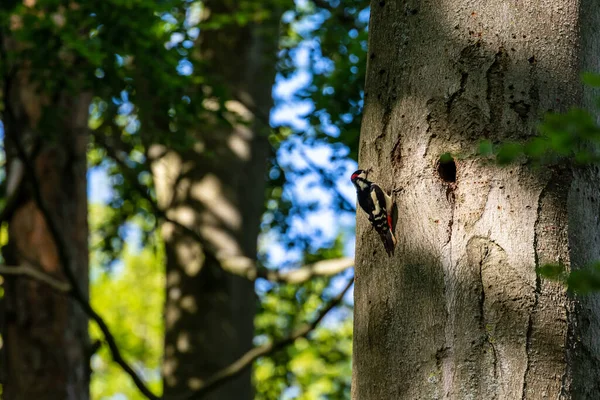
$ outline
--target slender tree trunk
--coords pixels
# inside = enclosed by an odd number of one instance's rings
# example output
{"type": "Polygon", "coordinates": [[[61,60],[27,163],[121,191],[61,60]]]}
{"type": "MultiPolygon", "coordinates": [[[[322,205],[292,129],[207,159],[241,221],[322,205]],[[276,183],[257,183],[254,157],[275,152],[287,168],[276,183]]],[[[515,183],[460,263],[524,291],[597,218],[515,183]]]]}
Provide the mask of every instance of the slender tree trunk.
{"type": "MultiPolygon", "coordinates": [[[[253,283],[222,270],[216,256],[237,256],[256,257],[257,239],[264,202],[266,166],[270,150],[265,125],[255,121],[254,110],[268,116],[272,105],[271,90],[274,79],[274,68],[278,31],[279,14],[275,10],[270,20],[257,24],[227,26],[221,29],[202,31],[196,55],[208,69],[202,71],[211,81],[202,90],[214,91],[214,100],[207,94],[206,107],[219,106],[217,94],[224,88],[242,101],[230,100],[226,102],[224,114],[231,124],[225,124],[213,115],[206,115],[199,120],[193,148],[183,151],[156,146],[150,151],[159,203],[167,209],[169,217],[194,230],[201,236],[203,244],[168,222],[163,228],[167,259],[167,276],[165,357],[163,370],[165,399],[175,398],[198,387],[202,381],[235,360],[251,348],[254,334],[253,321],[256,305],[253,283]]],[[[247,372],[211,393],[207,399],[252,399],[251,372],[247,372]]],[[[207,16],[239,12],[237,4],[208,1],[203,3],[207,16]]]]}
{"type": "MultiPolygon", "coordinates": [[[[4,109],[3,119],[7,160],[8,203],[12,211],[8,216],[9,243],[3,249],[3,256],[7,265],[27,265],[40,269],[58,279],[64,279],[54,241],[31,194],[31,184],[17,155],[14,144],[16,139],[31,152],[42,196],[57,220],[68,244],[78,282],[84,293],[88,293],[88,274],[86,164],[88,106],[92,96],[64,94],[58,95],[53,103],[38,91],[38,86],[30,80],[26,69],[22,68],[15,76],[6,79],[3,93],[4,109]],[[52,130],[40,123],[43,113],[50,113],[55,116],[52,130]]],[[[3,398],[7,400],[56,400],[61,399],[84,400],[89,398],[88,319],[78,306],[71,301],[67,294],[58,292],[45,284],[25,277],[5,277],[2,331],[4,350],[2,362],[3,376],[3,398]]]]}
{"type": "Polygon", "coordinates": [[[357,216],[357,240],[352,398],[361,399],[473,398],[482,399],[600,398],[600,348],[598,296],[581,299],[569,296],[561,285],[537,278],[534,267],[559,261],[575,269],[600,258],[597,195],[600,183],[597,168],[575,170],[566,166],[538,169],[519,162],[502,169],[476,155],[479,139],[489,139],[495,143],[526,139],[535,133],[536,124],[548,110],[561,111],[572,105],[588,106],[591,102],[579,83],[579,70],[597,65],[598,35],[591,35],[600,22],[598,2],[583,0],[528,2],[443,0],[436,2],[407,2],[398,0],[372,1],[365,107],[360,146],[360,167],[374,167],[373,177],[387,189],[402,189],[398,197],[397,254],[389,260],[363,214],[357,216]],[[439,164],[440,155],[447,152],[461,156],[452,162],[439,164]]]}

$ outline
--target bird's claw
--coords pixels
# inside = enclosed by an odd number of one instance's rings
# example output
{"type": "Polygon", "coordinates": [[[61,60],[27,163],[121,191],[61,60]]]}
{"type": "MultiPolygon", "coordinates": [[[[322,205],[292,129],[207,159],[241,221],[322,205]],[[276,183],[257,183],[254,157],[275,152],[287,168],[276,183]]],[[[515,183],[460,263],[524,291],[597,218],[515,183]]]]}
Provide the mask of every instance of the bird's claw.
{"type": "Polygon", "coordinates": [[[400,188],[396,188],[392,190],[392,198],[395,199],[397,194],[403,191],[404,190],[401,186],[400,188]]]}

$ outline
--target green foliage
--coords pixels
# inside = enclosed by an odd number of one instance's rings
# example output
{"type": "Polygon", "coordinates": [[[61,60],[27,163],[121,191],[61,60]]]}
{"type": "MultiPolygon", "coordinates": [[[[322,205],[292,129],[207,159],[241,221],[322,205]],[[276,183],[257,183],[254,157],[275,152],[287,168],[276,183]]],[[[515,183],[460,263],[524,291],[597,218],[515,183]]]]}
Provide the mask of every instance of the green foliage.
{"type": "MultiPolygon", "coordinates": [[[[562,113],[551,112],[546,114],[538,127],[538,135],[525,142],[507,142],[495,146],[488,140],[480,142],[479,154],[488,157],[494,155],[497,163],[504,165],[514,162],[520,159],[537,166],[564,163],[575,165],[587,165],[600,162],[598,154],[598,147],[600,143],[600,127],[597,122],[596,116],[586,110],[572,107],[569,111],[562,113]]],[[[570,272],[563,264],[548,264],[538,267],[536,272],[542,277],[564,283],[570,291],[582,294],[600,291],[600,262],[570,272]]],[[[584,84],[594,88],[600,87],[600,75],[593,73],[584,73],[581,78],[584,84]]]]}
{"type": "Polygon", "coordinates": [[[505,165],[515,161],[518,156],[520,156],[523,151],[523,148],[521,144],[513,142],[503,143],[500,147],[496,155],[496,161],[501,165],[505,165]]]}
{"type": "Polygon", "coordinates": [[[569,272],[565,266],[561,264],[547,264],[537,269],[537,273],[543,277],[552,280],[561,282],[566,285],[569,291],[580,294],[586,294],[600,291],[600,262],[597,262],[581,269],[573,270],[569,272]]]}
{"type": "Polygon", "coordinates": [[[298,3],[297,7],[284,14],[284,33],[281,39],[282,48],[278,65],[278,72],[287,77],[298,70],[292,58],[301,47],[309,44],[311,49],[309,55],[308,66],[312,79],[310,84],[298,92],[299,99],[310,100],[315,106],[308,116],[310,129],[298,133],[310,142],[322,141],[336,145],[343,144],[348,148],[350,157],[357,160],[360,122],[363,104],[363,88],[366,70],[367,34],[368,13],[369,1],[357,0],[338,2],[324,0],[311,3],[298,3]]]}
{"type": "MultiPolygon", "coordinates": [[[[286,8],[277,71],[285,77],[299,70],[292,57],[304,44],[313,43],[307,67],[313,81],[296,95],[314,103],[310,129],[303,133],[286,126],[268,135],[273,148],[266,205],[273,218],[264,231],[278,230],[291,247],[298,244],[306,262],[342,256],[342,236],[322,249],[313,248],[311,234],[300,239],[289,234],[289,218],[314,210],[319,204],[293,204],[286,194],[287,181],[305,173],[280,165],[275,152],[298,138],[306,143],[324,143],[335,147],[334,162],[349,155],[356,159],[366,61],[368,2],[353,0],[345,3],[324,1],[291,3],[282,0],[223,3],[224,10],[201,22],[202,3],[197,1],[162,0],[117,0],[74,2],[59,0],[30,1],[4,1],[0,6],[0,30],[20,45],[1,60],[5,71],[28,70],[39,86],[40,94],[56,100],[66,93],[90,92],[93,96],[89,125],[94,133],[88,154],[89,166],[102,168],[108,173],[114,194],[108,207],[90,206],[91,232],[91,298],[93,304],[107,320],[127,360],[134,365],[157,392],[160,387],[159,364],[162,351],[162,303],[165,295],[161,247],[155,236],[157,217],[140,188],[153,198],[154,194],[147,157],[149,144],[163,144],[180,151],[191,148],[198,138],[189,134],[208,120],[230,125],[233,119],[225,117],[223,104],[231,97],[213,71],[194,51],[199,32],[222,29],[239,35],[240,28],[267,20],[275,10],[286,8]],[[138,226],[144,247],[138,251],[125,244],[127,224],[138,226]],[[217,98],[217,109],[207,109],[203,100],[217,98]],[[109,141],[117,154],[108,154],[102,141],[109,141]],[[181,73],[181,62],[188,63],[193,73],[181,73]]],[[[298,386],[304,398],[348,398],[350,381],[351,321],[348,306],[337,311],[337,319],[320,328],[309,340],[302,340],[275,355],[258,360],[255,376],[258,397],[279,399],[285,388],[298,386]]],[[[258,342],[268,337],[280,338],[311,317],[333,292],[334,280],[319,278],[299,286],[277,285],[260,294],[261,302],[256,320],[258,342]]],[[[111,361],[105,346],[93,357],[93,397],[99,399],[121,393],[130,399],[141,398],[129,380],[111,361]]],[[[46,110],[40,128],[48,137],[54,133],[62,115],[69,112],[54,104],[46,110]]],[[[215,149],[207,148],[204,154],[208,159],[215,149]]],[[[92,337],[99,337],[97,329],[91,326],[92,337]]]]}
{"type": "Polygon", "coordinates": [[[319,208],[321,204],[315,203],[302,207],[295,205],[286,193],[287,183],[300,180],[310,174],[317,173],[321,176],[321,185],[332,193],[334,212],[352,212],[335,193],[335,179],[345,173],[342,161],[358,159],[358,146],[362,109],[364,102],[364,88],[367,54],[367,30],[370,2],[363,0],[340,1],[316,0],[306,2],[298,2],[283,14],[282,32],[277,70],[282,77],[287,78],[304,71],[310,75],[310,81],[295,93],[294,100],[309,103],[311,110],[305,115],[309,126],[305,129],[299,129],[292,125],[284,125],[285,135],[272,135],[270,139],[275,151],[293,151],[298,142],[308,146],[327,145],[333,150],[326,169],[317,171],[313,168],[299,168],[282,162],[274,157],[271,161],[267,193],[268,223],[263,223],[263,232],[271,231],[282,232],[281,239],[291,248],[298,248],[305,252],[315,235],[289,235],[291,221],[295,218],[305,218],[306,213],[319,208]],[[308,53],[306,64],[298,66],[294,58],[302,52],[308,53]]]}
{"type": "Polygon", "coordinates": [[[487,140],[480,141],[478,153],[483,156],[486,157],[491,156],[493,153],[493,145],[491,141],[487,140]]]}
{"type": "MultiPolygon", "coordinates": [[[[352,340],[352,307],[346,304],[336,309],[333,316],[306,339],[297,340],[294,344],[272,355],[259,359],[255,365],[254,378],[257,399],[280,399],[285,391],[297,392],[300,399],[349,399],[352,340]]],[[[332,278],[316,277],[300,285],[271,285],[268,290],[260,294],[259,310],[255,319],[256,339],[259,343],[267,338],[279,338],[287,336],[296,328],[313,319],[325,300],[338,293],[332,287],[332,281],[341,278],[332,278]]],[[[343,241],[339,236],[333,247],[307,256],[304,262],[309,263],[326,258],[342,257],[343,241]]]]}
{"type": "MultiPolygon", "coordinates": [[[[162,315],[165,292],[165,284],[164,263],[162,251],[155,252],[150,248],[145,248],[136,253],[126,247],[122,259],[122,266],[108,273],[99,262],[99,252],[91,252],[91,287],[90,296],[92,305],[99,310],[111,329],[124,356],[144,377],[153,391],[158,394],[162,386],[160,375],[160,365],[162,356],[164,327],[162,315]]],[[[106,399],[119,393],[131,400],[144,398],[135,387],[128,376],[113,362],[107,346],[102,346],[92,359],[93,369],[91,391],[93,399],[106,399]]],[[[94,228],[110,211],[107,207],[91,206],[90,217],[91,232],[95,232],[94,228]]],[[[96,326],[92,324],[90,330],[92,340],[99,340],[103,337],[96,326]]]]}
{"type": "MultiPolygon", "coordinates": [[[[346,306],[336,311],[337,321],[318,328],[308,339],[297,340],[294,344],[268,357],[261,358],[255,365],[254,380],[258,399],[279,399],[286,388],[296,388],[300,394],[300,399],[315,399],[319,398],[344,399],[349,398],[352,328],[351,309],[346,306]]],[[[329,297],[329,279],[317,278],[299,286],[291,285],[282,285],[275,287],[261,298],[261,310],[256,318],[257,340],[268,337],[284,337],[295,328],[313,318],[315,313],[321,306],[324,298],[329,297]]]]}
{"type": "Polygon", "coordinates": [[[593,73],[589,72],[586,72],[582,74],[582,79],[583,83],[591,87],[599,88],[600,86],[600,74],[593,73]]]}
{"type": "Polygon", "coordinates": [[[536,269],[536,273],[543,277],[551,280],[560,281],[565,281],[568,276],[565,266],[562,264],[544,264],[536,269]]]}
{"type": "Polygon", "coordinates": [[[286,349],[274,361],[275,357],[259,359],[254,368],[254,381],[257,393],[256,400],[274,400],[282,398],[282,393],[298,393],[292,398],[309,400],[318,399],[350,399],[351,366],[349,362],[352,348],[352,318],[347,318],[334,327],[330,326],[317,329],[310,339],[300,339],[286,349]]]}
{"type": "MultiPolygon", "coordinates": [[[[506,165],[521,159],[526,160],[534,165],[550,165],[560,163],[572,163],[579,165],[600,162],[596,149],[600,142],[600,127],[596,121],[596,117],[589,111],[578,108],[572,108],[565,113],[550,112],[545,115],[538,127],[538,134],[527,141],[521,142],[505,142],[494,146],[489,140],[480,141],[479,154],[486,156],[495,155],[497,162],[501,165],[506,165]]],[[[600,75],[591,73],[584,73],[581,78],[586,85],[593,87],[600,87],[600,75]]]]}
{"type": "Polygon", "coordinates": [[[583,294],[600,291],[600,263],[596,263],[584,269],[572,271],[568,276],[567,283],[569,289],[577,293],[583,294]]]}
{"type": "Polygon", "coordinates": [[[440,163],[448,163],[453,161],[454,160],[451,153],[450,153],[447,152],[440,155],[439,160],[440,163]]]}
{"type": "MultiPolygon", "coordinates": [[[[34,0],[3,4],[0,10],[0,26],[3,36],[10,35],[11,43],[18,43],[17,49],[8,52],[2,62],[6,79],[13,79],[15,71],[26,71],[40,93],[51,99],[59,99],[67,93],[91,92],[95,95],[91,110],[90,127],[119,145],[119,155],[128,160],[128,176],[133,176],[151,192],[148,167],[145,163],[145,150],[140,133],[141,118],[152,114],[155,119],[145,118],[146,126],[155,126],[155,120],[161,117],[170,125],[169,110],[179,111],[186,105],[182,99],[189,84],[189,78],[176,73],[183,51],[188,51],[180,44],[169,49],[164,48],[173,32],[183,28],[186,11],[192,7],[189,3],[176,0],[117,0],[74,2],[58,0],[34,0]],[[138,107],[131,107],[134,100],[138,107]]],[[[113,182],[115,194],[111,204],[115,211],[97,227],[103,239],[97,242],[103,247],[105,267],[117,259],[124,248],[123,226],[135,218],[141,218],[152,226],[156,221],[146,201],[123,174],[121,167],[110,161],[98,145],[90,150],[90,165],[106,167],[113,182]]],[[[55,127],[70,110],[60,109],[60,102],[45,108],[38,130],[49,138],[60,130],[55,127]]],[[[157,130],[145,129],[147,138],[158,137],[157,143],[174,142],[186,142],[187,135],[158,134],[157,130]]],[[[150,242],[152,235],[152,229],[142,229],[144,242],[150,242]]],[[[181,111],[177,123],[187,119],[180,116],[191,114],[181,111]]]]}
{"type": "MultiPolygon", "coordinates": [[[[99,310],[111,328],[124,355],[142,374],[156,393],[161,390],[160,367],[163,345],[162,309],[164,300],[165,279],[161,246],[148,247],[133,251],[126,246],[122,253],[120,265],[108,271],[103,267],[106,256],[97,244],[104,239],[96,228],[115,212],[108,207],[93,204],[90,208],[91,254],[91,293],[92,305],[99,310]]],[[[282,394],[291,388],[298,389],[300,399],[313,399],[320,398],[349,399],[352,330],[351,307],[346,305],[336,310],[336,315],[312,334],[309,339],[303,339],[271,356],[261,358],[254,366],[254,380],[257,399],[280,399],[282,394]]],[[[259,311],[255,319],[257,344],[269,338],[283,338],[304,323],[311,320],[327,298],[338,293],[330,287],[332,278],[314,278],[301,285],[271,285],[270,289],[260,295],[259,311]]],[[[98,400],[121,394],[130,399],[143,399],[127,376],[112,362],[107,347],[103,346],[92,359],[92,398],[98,400]]],[[[336,258],[342,255],[343,241],[340,236],[333,248],[323,250],[317,254],[307,255],[305,262],[309,263],[325,258],[336,258]]],[[[92,325],[90,331],[93,340],[101,338],[98,329],[92,325]]]]}

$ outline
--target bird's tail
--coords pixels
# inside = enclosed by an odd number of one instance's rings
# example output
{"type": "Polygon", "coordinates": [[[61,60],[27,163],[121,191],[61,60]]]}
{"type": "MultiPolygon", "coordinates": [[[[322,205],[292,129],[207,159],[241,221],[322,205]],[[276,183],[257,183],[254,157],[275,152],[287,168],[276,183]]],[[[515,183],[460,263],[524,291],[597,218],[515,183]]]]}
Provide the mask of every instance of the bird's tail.
{"type": "Polygon", "coordinates": [[[386,231],[380,232],[380,236],[383,243],[388,256],[392,256],[394,253],[394,249],[397,242],[397,241],[393,233],[390,229],[389,229],[384,230],[386,231]]]}

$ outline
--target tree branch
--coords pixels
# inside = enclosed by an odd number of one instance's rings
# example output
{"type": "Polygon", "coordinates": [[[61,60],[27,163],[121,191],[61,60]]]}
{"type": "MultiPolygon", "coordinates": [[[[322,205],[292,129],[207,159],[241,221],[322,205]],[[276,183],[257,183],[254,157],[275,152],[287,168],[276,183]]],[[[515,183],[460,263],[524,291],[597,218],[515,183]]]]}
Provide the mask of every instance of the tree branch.
{"type": "Polygon", "coordinates": [[[102,134],[98,134],[94,133],[94,137],[98,142],[106,151],[109,157],[111,158],[120,166],[123,173],[134,188],[149,204],[153,213],[157,218],[174,225],[180,229],[186,234],[204,246],[212,250],[213,252],[216,251],[199,233],[178,221],[173,219],[168,216],[166,210],[162,209],[148,191],[148,188],[141,184],[136,177],[131,174],[131,169],[127,166],[125,162],[117,153],[114,147],[106,141],[102,134]]]}
{"type": "Polygon", "coordinates": [[[0,275],[17,275],[26,276],[37,281],[39,281],[49,286],[58,292],[69,293],[71,289],[71,285],[68,283],[58,279],[42,271],[27,264],[22,264],[24,265],[14,266],[0,265],[0,275]]]}
{"type": "MultiPolygon", "coordinates": [[[[258,267],[256,261],[250,258],[241,256],[221,257],[217,253],[217,258],[224,270],[251,280],[262,278],[277,283],[302,283],[314,276],[328,276],[336,274],[354,265],[353,259],[347,258],[323,261],[294,270],[282,272],[258,267]]],[[[196,231],[169,217],[166,211],[161,208],[150,194],[147,187],[141,184],[133,174],[114,146],[110,144],[102,134],[94,134],[94,138],[106,151],[108,156],[112,158],[121,168],[123,173],[134,188],[150,205],[153,213],[160,219],[174,225],[214,254],[218,251],[196,231]]],[[[338,197],[346,203],[347,207],[351,207],[350,211],[354,210],[353,206],[333,187],[338,197]]]]}
{"type": "MultiPolygon", "coordinates": [[[[140,377],[124,359],[108,326],[86,299],[78,284],[72,269],[67,245],[54,218],[39,191],[39,183],[31,161],[19,141],[12,138],[19,156],[31,181],[33,196],[55,242],[64,273],[69,283],[58,282],[37,269],[23,266],[17,267],[0,267],[0,273],[25,275],[41,281],[62,292],[68,292],[94,322],[98,325],[104,336],[114,361],[131,377],[135,385],[149,400],[160,400],[146,386],[140,377]]],[[[258,268],[252,259],[244,257],[220,258],[224,269],[253,280],[259,277],[275,282],[302,283],[314,276],[327,276],[336,274],[352,266],[355,262],[350,258],[343,258],[318,262],[288,271],[280,271],[258,268]]],[[[343,291],[328,303],[313,322],[296,330],[288,337],[254,348],[232,364],[209,378],[202,387],[190,395],[190,399],[196,398],[220,385],[225,381],[240,374],[255,360],[260,357],[276,351],[302,337],[306,336],[314,329],[330,310],[340,303],[344,295],[353,284],[352,278],[343,291]]],[[[198,233],[178,222],[167,217],[166,213],[156,204],[146,189],[135,179],[130,179],[136,188],[151,204],[157,216],[180,227],[202,243],[205,243],[198,233]]],[[[128,171],[128,168],[115,152],[108,155],[128,171]]]]}
{"type": "Polygon", "coordinates": [[[351,287],[354,281],[354,277],[352,277],[341,292],[329,301],[325,307],[320,311],[313,321],[297,329],[287,337],[259,346],[255,347],[228,366],[222,369],[204,381],[203,385],[197,390],[181,399],[184,400],[190,400],[199,399],[228,380],[237,376],[243,372],[247,368],[258,358],[271,354],[292,343],[297,339],[305,337],[311,333],[331,310],[341,303],[344,296],[351,287]]]}
{"type": "MultiPolygon", "coordinates": [[[[334,193],[340,203],[340,208],[345,211],[352,212],[356,212],[356,206],[343,195],[337,188],[335,180],[331,178],[328,172],[314,163],[310,159],[301,149],[300,154],[309,167],[317,173],[325,183],[334,193]]],[[[258,122],[259,122],[269,129],[278,136],[283,137],[282,130],[280,127],[272,127],[270,123],[270,116],[251,104],[245,102],[240,94],[234,94],[234,99],[239,102],[251,112],[252,112],[258,122]]],[[[320,5],[315,3],[318,7],[325,8],[326,1],[322,0],[320,5]]]]}
{"type": "Polygon", "coordinates": [[[255,280],[259,278],[265,279],[271,282],[278,283],[298,284],[303,283],[316,276],[330,276],[335,275],[353,266],[354,264],[354,259],[349,257],[335,259],[325,260],[288,270],[273,270],[265,268],[259,268],[254,260],[246,257],[225,257],[227,258],[218,259],[223,269],[238,275],[243,276],[250,280],[255,280]]]}
{"type": "Polygon", "coordinates": [[[344,211],[355,212],[357,207],[343,195],[337,188],[335,180],[329,176],[329,173],[319,166],[314,163],[303,150],[300,150],[300,154],[309,167],[315,171],[321,178],[326,185],[330,187],[333,192],[340,202],[340,206],[344,211]]]}
{"type": "Polygon", "coordinates": [[[93,308],[80,288],[71,264],[71,258],[66,241],[60,230],[59,225],[42,197],[39,186],[39,181],[34,168],[33,164],[19,140],[11,135],[5,135],[14,143],[18,156],[24,164],[25,170],[30,179],[33,198],[37,206],[41,213],[55,243],[64,274],[68,282],[71,287],[69,293],[74,300],[78,303],[83,310],[98,326],[102,332],[109,348],[114,361],[130,376],[136,386],[144,396],[151,400],[159,400],[159,397],[153,394],[148,388],[140,377],[124,359],[110,330],[105,322],[102,318],[93,308]]]}

